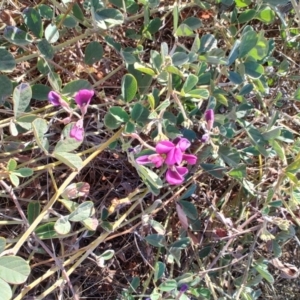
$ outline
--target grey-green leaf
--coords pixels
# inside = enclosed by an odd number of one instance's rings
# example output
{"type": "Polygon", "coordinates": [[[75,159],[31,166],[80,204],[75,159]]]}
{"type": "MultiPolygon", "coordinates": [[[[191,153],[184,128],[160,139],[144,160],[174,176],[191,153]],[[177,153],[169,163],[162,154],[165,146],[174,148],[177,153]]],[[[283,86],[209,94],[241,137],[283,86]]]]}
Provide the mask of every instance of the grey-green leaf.
{"type": "MultiPolygon", "coordinates": [[[[16,66],[16,63],[14,58],[12,54],[5,49],[0,49],[0,71],[8,72],[13,71],[16,66]]],[[[3,76],[5,75],[0,75],[3,76]]]]}
{"type": "Polygon", "coordinates": [[[122,85],[121,89],[122,91],[122,96],[125,102],[129,102],[133,100],[136,94],[137,90],[137,82],[134,76],[130,74],[125,74],[122,79],[122,85]]]}
{"type": "Polygon", "coordinates": [[[20,284],[24,282],[25,282],[30,273],[30,268],[28,264],[23,258],[16,256],[2,256],[4,257],[0,257],[0,278],[9,283],[14,284],[20,284]]]}
{"type": "Polygon", "coordinates": [[[23,15],[24,21],[28,28],[33,32],[36,37],[41,38],[42,38],[43,34],[43,26],[42,21],[40,15],[38,11],[31,7],[28,7],[23,11],[23,15]]]}
{"type": "Polygon", "coordinates": [[[95,41],[93,41],[89,43],[85,50],[85,53],[84,62],[89,65],[92,65],[97,62],[100,61],[103,56],[104,51],[102,46],[99,42],[95,41]]]}
{"type": "Polygon", "coordinates": [[[54,152],[53,155],[54,157],[68,166],[73,169],[81,170],[80,169],[83,167],[82,160],[78,155],[72,153],[62,152],[54,152]]]}
{"type": "Polygon", "coordinates": [[[24,113],[29,104],[32,97],[32,91],[30,85],[27,83],[21,83],[21,84],[17,86],[14,90],[13,94],[14,112],[15,117],[17,117],[23,113],[24,113]]]}

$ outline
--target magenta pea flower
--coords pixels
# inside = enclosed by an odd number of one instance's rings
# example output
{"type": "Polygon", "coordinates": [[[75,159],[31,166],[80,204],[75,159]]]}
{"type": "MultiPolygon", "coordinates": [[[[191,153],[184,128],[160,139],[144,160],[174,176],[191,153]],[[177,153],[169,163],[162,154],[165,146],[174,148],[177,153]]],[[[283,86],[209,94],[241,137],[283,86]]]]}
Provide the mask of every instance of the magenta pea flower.
{"type": "Polygon", "coordinates": [[[55,106],[59,106],[59,105],[63,107],[66,111],[70,113],[70,108],[68,103],[64,100],[63,100],[59,94],[53,91],[50,91],[48,94],[48,99],[51,104],[55,106]]]}
{"type": "Polygon", "coordinates": [[[205,113],[206,127],[209,132],[213,127],[214,119],[214,111],[211,109],[207,110],[205,113]]]}
{"type": "Polygon", "coordinates": [[[83,121],[83,119],[79,119],[73,126],[71,129],[70,133],[70,137],[74,138],[78,141],[82,141],[84,136],[83,121]]]}
{"type": "Polygon", "coordinates": [[[183,158],[183,153],[186,149],[190,147],[190,142],[185,138],[179,138],[176,144],[172,142],[168,141],[160,141],[156,146],[156,152],[159,154],[165,154],[166,156],[165,163],[168,165],[180,164],[182,162],[183,158]]]}
{"type": "Polygon", "coordinates": [[[154,164],[156,168],[158,168],[162,166],[164,162],[165,158],[161,155],[156,153],[154,154],[148,155],[144,155],[137,158],[136,161],[137,163],[141,165],[150,164],[150,163],[154,164]]]}
{"type": "Polygon", "coordinates": [[[78,107],[81,111],[82,115],[85,115],[87,111],[87,108],[94,94],[94,92],[93,90],[81,89],[83,90],[79,90],[75,96],[75,102],[76,102],[78,107]]]}
{"type": "Polygon", "coordinates": [[[201,140],[202,143],[205,143],[209,141],[210,137],[209,133],[206,133],[202,135],[201,140]]]}
{"type": "Polygon", "coordinates": [[[53,91],[50,91],[48,94],[48,99],[51,104],[55,106],[57,106],[61,105],[61,100],[62,100],[59,94],[53,91]]]}
{"type": "Polygon", "coordinates": [[[188,170],[186,167],[178,166],[172,165],[174,166],[169,166],[169,167],[166,173],[166,178],[167,182],[171,185],[179,185],[183,183],[184,179],[184,174],[185,176],[188,172],[188,170]]]}

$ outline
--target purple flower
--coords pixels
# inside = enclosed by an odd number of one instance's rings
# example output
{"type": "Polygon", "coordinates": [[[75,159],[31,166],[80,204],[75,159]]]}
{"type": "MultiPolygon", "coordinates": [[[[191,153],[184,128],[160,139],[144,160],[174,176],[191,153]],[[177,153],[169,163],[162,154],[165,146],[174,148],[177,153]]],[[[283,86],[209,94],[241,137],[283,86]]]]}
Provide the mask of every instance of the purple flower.
{"type": "Polygon", "coordinates": [[[201,138],[201,142],[204,143],[208,142],[210,137],[209,133],[205,133],[201,138]]]}
{"type": "Polygon", "coordinates": [[[171,185],[180,185],[184,180],[184,174],[185,176],[188,172],[188,169],[185,167],[178,166],[172,165],[174,166],[169,166],[169,167],[166,173],[166,178],[167,182],[171,185]]]}
{"type": "Polygon", "coordinates": [[[79,90],[75,96],[75,101],[80,109],[83,116],[84,115],[85,115],[87,111],[87,108],[94,94],[94,91],[85,89],[81,89],[83,90],[79,90]]]}
{"type": "Polygon", "coordinates": [[[48,99],[51,104],[55,106],[57,106],[61,105],[61,100],[62,100],[59,94],[53,91],[50,91],[48,94],[48,99]]]}
{"type": "Polygon", "coordinates": [[[74,138],[78,141],[82,141],[84,136],[83,121],[83,119],[80,119],[74,124],[70,132],[70,137],[74,138]]]}
{"type": "Polygon", "coordinates": [[[214,118],[214,111],[211,109],[210,109],[206,111],[205,114],[205,119],[207,124],[206,125],[207,130],[209,131],[213,128],[214,118]]]}
{"type": "Polygon", "coordinates": [[[156,168],[158,168],[162,166],[164,162],[165,158],[162,155],[158,154],[152,154],[150,155],[144,155],[137,158],[136,161],[137,163],[142,165],[151,163],[155,165],[156,168]]]}
{"type": "Polygon", "coordinates": [[[185,293],[188,289],[189,288],[187,284],[183,284],[180,288],[180,292],[183,293],[185,293]]]}
{"type": "Polygon", "coordinates": [[[166,156],[165,163],[168,165],[180,164],[182,162],[183,158],[183,152],[190,146],[190,142],[185,138],[179,138],[176,144],[173,143],[169,141],[163,141],[159,142],[156,146],[156,150],[158,154],[165,154],[166,156]]]}
{"type": "Polygon", "coordinates": [[[64,100],[63,100],[59,94],[53,91],[50,91],[48,94],[48,99],[49,101],[52,105],[57,106],[61,105],[66,111],[70,113],[70,108],[68,103],[64,100]]]}

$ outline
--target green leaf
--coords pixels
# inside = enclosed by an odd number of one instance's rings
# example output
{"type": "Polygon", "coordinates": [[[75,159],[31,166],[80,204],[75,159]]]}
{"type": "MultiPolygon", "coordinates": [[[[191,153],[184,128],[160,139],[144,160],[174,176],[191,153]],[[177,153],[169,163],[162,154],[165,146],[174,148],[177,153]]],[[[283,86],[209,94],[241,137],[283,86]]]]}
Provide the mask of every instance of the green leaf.
{"type": "Polygon", "coordinates": [[[256,79],[261,77],[264,73],[264,67],[260,64],[254,61],[248,61],[244,63],[245,69],[245,73],[250,77],[256,79]]]}
{"type": "Polygon", "coordinates": [[[16,160],[12,159],[9,159],[8,163],[7,164],[7,170],[9,171],[13,171],[17,168],[17,164],[16,160]]]}
{"type": "Polygon", "coordinates": [[[255,265],[255,268],[259,274],[271,284],[274,284],[274,279],[272,275],[271,275],[267,269],[267,266],[266,265],[261,263],[262,264],[259,264],[255,265]]]}
{"type": "Polygon", "coordinates": [[[123,122],[117,120],[111,113],[107,113],[104,118],[104,122],[105,126],[109,128],[110,129],[115,129],[119,128],[122,124],[123,122]]]}
{"type": "Polygon", "coordinates": [[[28,264],[23,258],[16,256],[2,256],[4,257],[0,257],[0,278],[7,282],[11,284],[20,284],[25,282],[28,277],[30,273],[30,268],[28,264]]]}
{"type": "Polygon", "coordinates": [[[136,168],[140,176],[144,182],[151,191],[151,192],[155,194],[159,193],[159,189],[163,186],[161,178],[154,172],[144,166],[136,164],[136,168]]]}
{"type": "MultiPolygon", "coordinates": [[[[5,49],[1,48],[0,51],[0,71],[9,72],[14,70],[16,66],[16,63],[14,58],[12,54],[5,49]]],[[[2,77],[2,81],[5,76],[4,75],[0,75],[2,77]]],[[[6,79],[6,84],[8,84],[7,81],[6,79]]]]}
{"type": "Polygon", "coordinates": [[[3,280],[0,278],[0,282],[1,298],[3,300],[10,300],[12,299],[12,295],[13,295],[10,287],[8,283],[7,283],[3,280]]]}
{"type": "Polygon", "coordinates": [[[235,148],[231,148],[226,146],[220,146],[219,149],[218,154],[224,162],[228,164],[231,167],[237,167],[240,161],[240,157],[239,153],[235,148]]]}
{"type": "Polygon", "coordinates": [[[300,101],[300,88],[299,86],[295,92],[294,93],[294,97],[293,95],[294,100],[300,101]]]}
{"type": "Polygon", "coordinates": [[[30,202],[27,207],[27,211],[28,221],[30,225],[34,222],[35,219],[39,216],[41,207],[39,202],[35,201],[37,202],[30,202]]]}
{"type": "Polygon", "coordinates": [[[78,24],[76,19],[72,16],[71,15],[67,15],[66,18],[64,14],[59,15],[56,19],[58,23],[59,22],[64,18],[62,25],[68,28],[75,28],[77,25],[78,24]]]}
{"type": "Polygon", "coordinates": [[[32,97],[32,91],[30,85],[27,83],[22,83],[16,87],[15,88],[13,94],[14,113],[15,117],[17,117],[23,113],[24,113],[26,109],[29,105],[30,101],[32,97]]]}
{"type": "Polygon", "coordinates": [[[196,208],[193,203],[187,201],[181,200],[177,203],[179,203],[183,211],[188,218],[192,220],[196,220],[198,217],[198,213],[196,208]]]}
{"type": "Polygon", "coordinates": [[[123,108],[115,106],[109,109],[109,113],[117,120],[117,122],[125,123],[125,122],[129,121],[129,116],[126,111],[123,108]]]}
{"type": "Polygon", "coordinates": [[[39,12],[41,17],[46,19],[51,20],[53,17],[53,11],[51,7],[47,5],[43,4],[40,4],[38,7],[38,12],[39,12]]]}
{"type": "Polygon", "coordinates": [[[87,46],[85,50],[85,53],[84,62],[89,65],[92,65],[97,62],[100,61],[103,56],[104,51],[102,46],[99,42],[95,41],[91,41],[87,46]]]}
{"type": "Polygon", "coordinates": [[[99,254],[99,258],[102,258],[104,260],[110,260],[115,255],[115,251],[113,250],[108,250],[104,251],[100,256],[99,254]]]}
{"type": "MultiPolygon", "coordinates": [[[[0,74],[0,93],[1,97],[0,100],[0,104],[3,104],[7,97],[11,95],[13,90],[13,86],[11,81],[10,80],[6,75],[0,74]]],[[[0,58],[2,57],[1,54],[1,48],[0,51],[0,58]]],[[[1,61],[0,63],[1,65],[1,61]]]]}
{"type": "Polygon", "coordinates": [[[48,102],[48,94],[52,89],[48,86],[41,84],[36,84],[31,87],[32,89],[32,99],[43,101],[47,100],[48,102]]]}
{"type": "Polygon", "coordinates": [[[151,20],[147,26],[146,25],[145,31],[147,31],[151,34],[155,34],[158,31],[162,24],[162,20],[161,22],[160,18],[155,18],[151,20]]]}
{"type": "Polygon", "coordinates": [[[31,7],[27,7],[23,12],[23,15],[24,21],[27,26],[33,33],[37,38],[42,38],[43,34],[43,26],[42,22],[41,17],[38,11],[31,7]]]}
{"type": "Polygon", "coordinates": [[[52,155],[58,160],[65,164],[71,168],[74,169],[79,170],[83,167],[82,160],[77,154],[70,153],[64,152],[54,152],[52,155]]]}
{"type": "Polygon", "coordinates": [[[186,24],[187,25],[193,30],[199,29],[202,25],[202,23],[200,19],[195,17],[189,17],[183,21],[182,24],[186,24]]]}
{"type": "Polygon", "coordinates": [[[32,123],[32,128],[35,138],[36,142],[41,149],[42,150],[44,151],[46,155],[48,154],[49,144],[48,140],[44,137],[44,135],[48,130],[48,125],[45,119],[37,118],[32,123]]]}
{"type": "Polygon", "coordinates": [[[133,100],[135,97],[137,90],[137,82],[134,76],[130,74],[125,74],[122,79],[121,88],[122,92],[122,96],[125,102],[129,102],[133,100]]]}
{"type": "Polygon", "coordinates": [[[68,220],[68,217],[66,216],[62,216],[64,217],[60,217],[55,223],[54,228],[57,233],[61,235],[63,235],[68,234],[71,230],[71,224],[68,220]]]}
{"type": "Polygon", "coordinates": [[[166,265],[162,262],[159,261],[155,263],[154,270],[154,280],[155,282],[161,278],[164,274],[166,267],[166,265]]]}
{"type": "Polygon", "coordinates": [[[214,35],[208,34],[206,34],[202,36],[200,40],[200,47],[199,51],[200,53],[204,53],[209,51],[217,47],[217,41],[214,35]]]}
{"type": "Polygon", "coordinates": [[[135,130],[135,125],[130,121],[129,121],[125,124],[124,128],[124,132],[127,133],[133,133],[135,130]]]}
{"type": "Polygon", "coordinates": [[[219,165],[203,163],[199,165],[204,169],[202,170],[204,170],[210,174],[218,179],[223,179],[224,175],[227,170],[226,168],[219,165]]]}
{"type": "Polygon", "coordinates": [[[33,40],[32,39],[28,33],[14,26],[6,26],[4,30],[4,38],[6,39],[10,42],[16,45],[21,46],[25,46],[32,43],[33,40]]]}
{"type": "Polygon", "coordinates": [[[61,78],[60,78],[59,74],[56,73],[52,71],[50,71],[50,73],[48,75],[48,79],[51,86],[53,90],[58,91],[60,91],[61,90],[62,82],[61,78]]]}
{"type": "Polygon", "coordinates": [[[180,200],[186,199],[191,197],[191,195],[195,193],[197,186],[196,184],[192,184],[183,194],[180,198],[180,200]]]}
{"type": "Polygon", "coordinates": [[[152,234],[145,237],[145,240],[151,245],[155,247],[164,247],[166,243],[165,238],[165,236],[164,235],[156,234],[152,234]]]}
{"type": "Polygon", "coordinates": [[[46,28],[45,33],[45,37],[48,42],[52,44],[53,43],[57,42],[59,38],[59,32],[57,27],[56,26],[56,25],[50,23],[46,28]]]}
{"type": "Polygon", "coordinates": [[[14,170],[13,172],[14,174],[20,177],[28,177],[33,175],[33,170],[29,168],[23,167],[25,168],[21,168],[17,170],[14,170]]]}
{"type": "Polygon", "coordinates": [[[252,9],[250,9],[245,11],[244,11],[240,14],[238,18],[238,22],[242,24],[243,23],[244,23],[248,22],[254,18],[256,14],[256,10],[252,9]]]}
{"type": "Polygon", "coordinates": [[[94,206],[93,202],[89,201],[87,201],[82,203],[70,214],[68,219],[71,221],[76,222],[82,221],[92,216],[95,212],[94,206]]]}
{"type": "Polygon", "coordinates": [[[194,88],[198,81],[198,77],[197,76],[193,74],[189,74],[187,78],[184,83],[184,84],[182,88],[183,92],[186,93],[193,89],[194,88]]]}
{"type": "Polygon", "coordinates": [[[247,32],[243,34],[239,48],[239,57],[241,58],[247,55],[251,49],[255,47],[257,43],[258,39],[257,33],[254,31],[247,31],[247,32]]]}
{"type": "Polygon", "coordinates": [[[5,250],[6,244],[6,239],[4,237],[0,237],[0,253],[1,253],[5,250]]]}
{"type": "Polygon", "coordinates": [[[55,223],[53,222],[48,222],[50,223],[43,224],[37,227],[35,231],[35,232],[39,238],[44,239],[51,239],[59,237],[58,233],[56,232],[54,226],[55,228],[55,223]]]}
{"type": "Polygon", "coordinates": [[[81,9],[81,8],[77,2],[75,2],[72,8],[72,10],[74,17],[83,22],[84,20],[84,15],[81,9]]]}
{"type": "Polygon", "coordinates": [[[153,69],[146,67],[145,66],[141,64],[136,62],[135,64],[134,62],[134,68],[139,71],[146,74],[153,76],[155,76],[155,71],[153,69]]]}
{"type": "Polygon", "coordinates": [[[188,55],[184,52],[176,52],[172,57],[172,62],[174,66],[180,66],[186,63],[189,59],[188,55]]]}
{"type": "Polygon", "coordinates": [[[247,176],[246,165],[240,165],[238,166],[227,173],[230,176],[236,179],[241,180],[247,176]]]}
{"type": "Polygon", "coordinates": [[[77,80],[71,81],[66,84],[62,90],[62,94],[73,97],[79,90],[84,89],[93,90],[93,88],[91,84],[86,80],[82,79],[77,80]]]}
{"type": "Polygon", "coordinates": [[[37,46],[41,54],[47,59],[52,60],[54,56],[54,50],[52,46],[46,39],[43,39],[38,42],[37,46]]]}
{"type": "Polygon", "coordinates": [[[184,95],[187,97],[191,97],[199,99],[208,98],[209,96],[209,91],[207,89],[203,89],[203,88],[201,89],[197,89],[189,91],[187,94],[184,95]]]}
{"type": "Polygon", "coordinates": [[[165,292],[168,292],[172,290],[177,289],[177,282],[175,280],[171,279],[167,279],[167,280],[159,285],[158,289],[165,292]]]}
{"type": "Polygon", "coordinates": [[[72,138],[66,138],[64,139],[59,141],[55,147],[54,152],[70,152],[77,149],[82,143],[82,141],[77,141],[76,139],[72,138]]]}
{"type": "Polygon", "coordinates": [[[12,173],[8,175],[10,176],[9,177],[12,184],[16,187],[18,187],[20,183],[19,177],[16,175],[12,173]]]}
{"type": "Polygon", "coordinates": [[[175,33],[175,36],[180,37],[189,37],[194,35],[193,29],[186,24],[180,24],[175,33]]]}
{"type": "Polygon", "coordinates": [[[191,242],[189,237],[184,237],[186,238],[182,238],[176,241],[170,245],[168,246],[171,247],[176,248],[183,249],[187,248],[190,244],[191,242]]]}
{"type": "Polygon", "coordinates": [[[276,14],[275,13],[271,8],[267,7],[266,7],[260,11],[259,12],[256,16],[257,19],[266,24],[270,24],[274,22],[276,14]]]}
{"type": "Polygon", "coordinates": [[[108,27],[113,27],[113,26],[122,24],[124,22],[124,18],[122,13],[118,10],[113,8],[107,8],[96,12],[95,15],[95,20],[99,26],[101,28],[105,29],[108,27]],[[106,27],[102,25],[103,23],[104,21],[108,26],[106,27]]]}

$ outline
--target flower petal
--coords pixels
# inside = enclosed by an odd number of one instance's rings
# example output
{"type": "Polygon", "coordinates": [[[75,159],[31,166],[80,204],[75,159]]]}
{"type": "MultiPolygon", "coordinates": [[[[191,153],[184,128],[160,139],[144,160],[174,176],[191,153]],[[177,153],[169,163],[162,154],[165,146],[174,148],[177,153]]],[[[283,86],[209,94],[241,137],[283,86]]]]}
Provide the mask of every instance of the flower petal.
{"type": "Polygon", "coordinates": [[[74,138],[78,141],[82,141],[84,136],[83,121],[84,120],[80,119],[74,124],[70,132],[70,137],[74,138]]]}
{"type": "Polygon", "coordinates": [[[160,141],[156,146],[156,152],[160,154],[167,154],[171,149],[175,148],[175,146],[172,142],[168,141],[160,141]]]}
{"type": "Polygon", "coordinates": [[[61,98],[59,94],[53,91],[50,91],[48,94],[48,98],[49,102],[55,106],[57,106],[61,105],[61,98]]]}
{"type": "Polygon", "coordinates": [[[76,102],[78,106],[81,110],[82,115],[84,115],[85,114],[87,110],[87,106],[88,106],[94,94],[94,91],[85,89],[81,89],[83,90],[79,90],[75,97],[75,102],[76,102]]]}
{"type": "Polygon", "coordinates": [[[167,182],[171,185],[177,185],[181,184],[184,180],[184,177],[183,177],[188,171],[188,169],[184,167],[177,167],[173,166],[168,169],[166,173],[166,178],[167,182]]]}
{"type": "Polygon", "coordinates": [[[214,118],[214,111],[211,109],[210,109],[206,111],[205,114],[205,119],[207,123],[207,127],[206,125],[208,131],[209,131],[213,128],[214,118]]]}
{"type": "Polygon", "coordinates": [[[149,160],[149,155],[141,155],[143,156],[139,156],[136,160],[137,163],[141,165],[148,164],[152,162],[149,160]]]}
{"type": "Polygon", "coordinates": [[[165,160],[163,156],[159,154],[151,154],[153,155],[149,155],[148,159],[154,164],[156,168],[158,168],[162,166],[164,162],[164,160],[165,160]]]}
{"type": "Polygon", "coordinates": [[[188,169],[185,167],[177,166],[176,169],[179,174],[183,176],[187,174],[188,173],[188,169]]]}
{"type": "Polygon", "coordinates": [[[177,144],[176,146],[182,151],[184,151],[188,148],[190,147],[191,143],[185,138],[180,138],[180,139],[177,144]]]}
{"type": "Polygon", "coordinates": [[[182,183],[184,179],[183,176],[182,176],[177,172],[170,169],[168,169],[166,173],[166,181],[171,185],[178,185],[182,183]]]}
{"type": "Polygon", "coordinates": [[[196,164],[197,160],[197,157],[195,155],[189,154],[183,154],[183,155],[182,159],[188,163],[188,164],[192,165],[196,164]]]}
{"type": "Polygon", "coordinates": [[[168,165],[180,164],[182,162],[182,158],[183,154],[181,150],[177,148],[172,148],[167,155],[167,159],[166,157],[165,163],[168,165]]]}
{"type": "Polygon", "coordinates": [[[210,137],[211,136],[207,133],[205,133],[201,138],[201,142],[204,143],[208,142],[210,137]]]}

